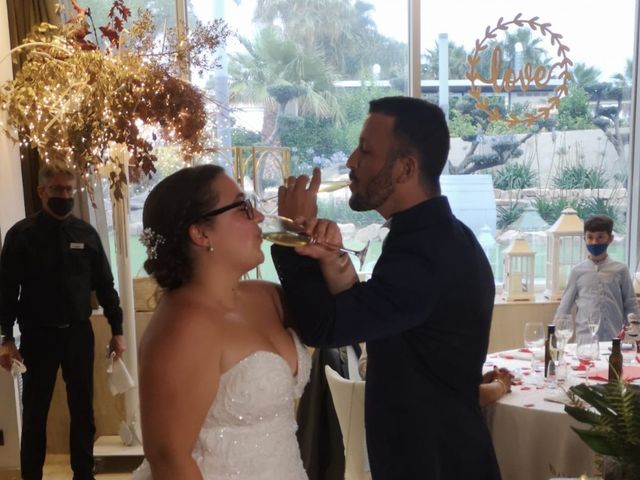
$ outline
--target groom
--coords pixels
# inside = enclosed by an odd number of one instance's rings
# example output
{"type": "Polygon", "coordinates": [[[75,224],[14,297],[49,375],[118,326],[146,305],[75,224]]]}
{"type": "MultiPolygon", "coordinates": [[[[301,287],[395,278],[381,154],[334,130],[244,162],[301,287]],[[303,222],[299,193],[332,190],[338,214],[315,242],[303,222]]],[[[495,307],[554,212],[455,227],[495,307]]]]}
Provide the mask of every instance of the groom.
{"type": "MultiPolygon", "coordinates": [[[[456,479],[468,478],[492,480],[500,477],[491,441],[478,404],[478,389],[487,348],[494,298],[494,281],[489,264],[473,233],[452,214],[447,198],[441,195],[439,179],[449,152],[449,133],[442,109],[423,100],[406,97],[388,97],[372,101],[357,147],[347,161],[351,182],[350,208],[357,211],[377,210],[390,224],[390,230],[370,280],[359,284],[352,264],[332,251],[312,245],[294,249],[272,246],[273,261],[305,343],[319,347],[332,347],[366,341],[369,354],[365,401],[366,434],[373,480],[456,479]]],[[[279,214],[305,220],[309,231],[333,243],[342,241],[333,222],[317,221],[316,193],[321,179],[316,169],[308,186],[308,177],[290,178],[279,194],[279,214]]]]}

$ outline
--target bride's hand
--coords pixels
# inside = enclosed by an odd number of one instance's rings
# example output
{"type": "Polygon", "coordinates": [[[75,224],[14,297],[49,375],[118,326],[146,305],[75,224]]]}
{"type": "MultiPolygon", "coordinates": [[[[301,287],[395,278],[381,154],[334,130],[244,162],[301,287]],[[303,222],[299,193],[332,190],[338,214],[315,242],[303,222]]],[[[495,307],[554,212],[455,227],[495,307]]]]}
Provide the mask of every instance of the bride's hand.
{"type": "Polygon", "coordinates": [[[305,234],[309,235],[313,240],[310,244],[294,248],[301,255],[308,256],[323,262],[332,262],[344,254],[336,250],[342,245],[342,238],[340,230],[336,222],[325,219],[314,219],[307,220],[298,219],[300,224],[304,226],[305,234]]]}

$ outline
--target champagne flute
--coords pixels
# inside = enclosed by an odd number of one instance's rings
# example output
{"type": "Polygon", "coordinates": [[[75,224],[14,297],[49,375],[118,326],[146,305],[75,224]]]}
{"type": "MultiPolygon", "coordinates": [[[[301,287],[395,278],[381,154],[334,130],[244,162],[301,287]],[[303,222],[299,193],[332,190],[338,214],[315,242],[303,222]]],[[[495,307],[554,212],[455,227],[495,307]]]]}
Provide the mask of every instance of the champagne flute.
{"type": "Polygon", "coordinates": [[[585,367],[586,374],[585,377],[585,383],[589,385],[589,375],[590,369],[593,364],[593,362],[599,358],[599,347],[598,340],[595,336],[588,334],[581,334],[577,336],[576,343],[576,356],[580,363],[580,365],[585,367]]]}
{"type": "MultiPolygon", "coordinates": [[[[335,191],[346,187],[351,184],[351,180],[332,180],[330,181],[322,181],[319,186],[318,193],[327,193],[335,191]]],[[[272,196],[258,198],[259,202],[266,203],[272,201],[278,198],[278,194],[270,195],[272,196]]]]}
{"type": "Polygon", "coordinates": [[[267,215],[261,224],[263,232],[262,238],[278,245],[290,247],[302,246],[311,244],[315,244],[323,246],[333,250],[353,255],[359,260],[359,270],[362,269],[368,250],[370,242],[368,240],[362,249],[358,250],[350,249],[343,246],[324,242],[320,242],[305,233],[302,227],[289,218],[275,215],[267,215]]]}
{"type": "Polygon", "coordinates": [[[524,328],[524,341],[525,347],[531,351],[531,364],[532,376],[536,370],[536,351],[539,351],[544,345],[545,336],[543,322],[526,322],[524,328]]]}
{"type": "MultiPolygon", "coordinates": [[[[566,372],[566,362],[564,362],[565,349],[567,344],[573,335],[574,331],[574,325],[573,316],[570,314],[556,314],[554,318],[554,323],[556,326],[555,332],[558,342],[558,348],[559,352],[558,357],[559,369],[562,363],[562,369],[565,374],[557,374],[558,378],[558,381],[563,382],[566,372]]],[[[555,371],[559,373],[559,370],[555,371]]]]}
{"type": "Polygon", "coordinates": [[[592,336],[597,337],[598,330],[601,322],[601,312],[597,311],[593,311],[588,313],[587,324],[592,336]]]}

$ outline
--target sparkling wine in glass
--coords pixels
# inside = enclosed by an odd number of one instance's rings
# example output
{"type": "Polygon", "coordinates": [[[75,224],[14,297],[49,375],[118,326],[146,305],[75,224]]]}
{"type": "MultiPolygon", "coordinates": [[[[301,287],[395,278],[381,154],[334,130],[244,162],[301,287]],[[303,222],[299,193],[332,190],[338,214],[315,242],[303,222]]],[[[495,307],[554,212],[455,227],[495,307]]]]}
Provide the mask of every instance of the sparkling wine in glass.
{"type": "MultiPolygon", "coordinates": [[[[331,180],[329,181],[322,181],[319,186],[318,193],[327,193],[339,190],[348,186],[351,184],[351,180],[331,180]]],[[[267,203],[277,199],[278,195],[277,193],[272,195],[263,197],[258,197],[258,201],[261,203],[267,203]]]]}
{"type": "Polygon", "coordinates": [[[536,356],[544,346],[545,335],[544,330],[544,326],[542,322],[527,322],[524,327],[524,346],[531,351],[531,363],[532,375],[536,370],[536,356]]]}
{"type": "Polygon", "coordinates": [[[336,251],[350,254],[355,256],[359,262],[359,269],[361,270],[363,266],[369,246],[369,241],[362,249],[358,250],[350,249],[343,246],[331,244],[326,242],[320,242],[305,233],[302,227],[297,224],[291,219],[281,216],[272,215],[265,216],[265,220],[261,223],[263,233],[262,237],[266,240],[279,245],[289,247],[294,247],[312,244],[317,244],[336,251]]]}

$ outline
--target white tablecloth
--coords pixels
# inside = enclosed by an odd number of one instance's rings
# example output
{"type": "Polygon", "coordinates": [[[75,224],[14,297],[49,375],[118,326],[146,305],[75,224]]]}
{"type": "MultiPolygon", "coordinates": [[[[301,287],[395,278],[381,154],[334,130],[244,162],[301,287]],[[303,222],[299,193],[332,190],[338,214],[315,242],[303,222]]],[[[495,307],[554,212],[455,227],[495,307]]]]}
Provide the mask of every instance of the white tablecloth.
{"type": "MultiPolygon", "coordinates": [[[[586,428],[586,425],[578,423],[565,413],[563,404],[548,401],[544,398],[562,397],[562,389],[553,389],[546,388],[538,382],[539,377],[532,378],[530,371],[530,360],[507,357],[511,356],[523,358],[521,352],[514,351],[487,355],[486,371],[494,366],[507,368],[521,374],[523,385],[513,386],[511,392],[494,404],[486,408],[486,414],[503,480],[546,480],[553,477],[578,477],[582,474],[595,474],[594,461],[594,454],[570,427],[586,428]]],[[[608,344],[603,343],[600,348],[601,358],[591,371],[606,369],[608,354],[608,344]]],[[[563,388],[585,382],[578,375],[584,376],[584,372],[578,372],[568,368],[569,374],[563,388]]],[[[567,361],[572,365],[578,365],[574,354],[575,346],[570,344],[567,348],[567,361]]],[[[634,366],[639,364],[634,360],[634,366]]]]}

